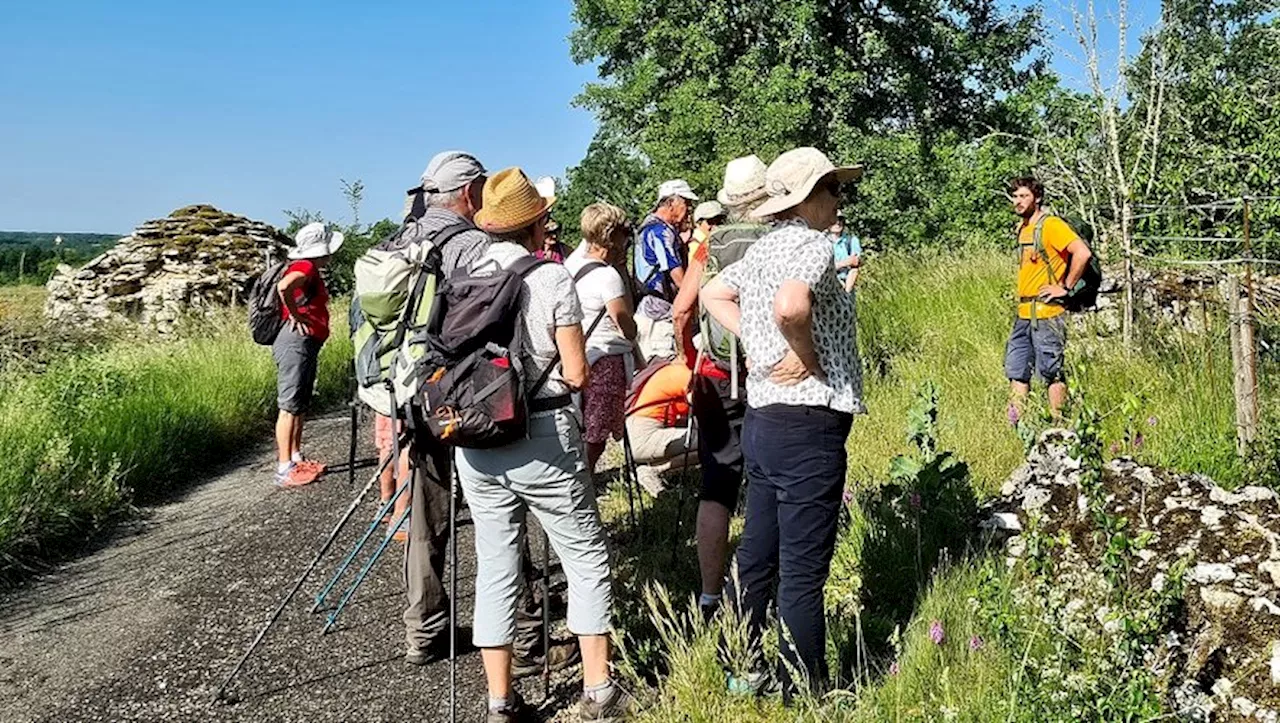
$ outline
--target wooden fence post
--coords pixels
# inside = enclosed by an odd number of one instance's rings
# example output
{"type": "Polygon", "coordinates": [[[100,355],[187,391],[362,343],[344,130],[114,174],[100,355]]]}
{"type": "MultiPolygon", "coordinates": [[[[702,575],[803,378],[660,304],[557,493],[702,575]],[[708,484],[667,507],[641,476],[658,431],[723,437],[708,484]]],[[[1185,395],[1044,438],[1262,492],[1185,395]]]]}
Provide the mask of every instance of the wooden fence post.
{"type": "Polygon", "coordinates": [[[1227,276],[1226,297],[1230,322],[1230,340],[1233,376],[1233,389],[1236,412],[1237,452],[1242,457],[1246,454],[1250,445],[1257,438],[1258,424],[1258,411],[1256,390],[1255,343],[1251,317],[1246,307],[1248,299],[1241,299],[1240,282],[1236,276],[1227,276]]]}

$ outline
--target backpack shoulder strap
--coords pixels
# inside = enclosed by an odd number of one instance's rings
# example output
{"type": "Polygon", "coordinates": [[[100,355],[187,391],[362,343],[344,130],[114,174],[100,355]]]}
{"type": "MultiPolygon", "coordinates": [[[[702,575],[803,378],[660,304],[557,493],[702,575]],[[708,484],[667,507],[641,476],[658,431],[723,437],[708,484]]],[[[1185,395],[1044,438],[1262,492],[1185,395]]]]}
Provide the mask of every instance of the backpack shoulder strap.
{"type": "Polygon", "coordinates": [[[1047,219],[1057,217],[1050,212],[1046,211],[1037,221],[1033,230],[1033,240],[1035,252],[1039,257],[1044,259],[1050,284],[1055,286],[1057,283],[1056,276],[1054,272],[1052,263],[1045,253],[1043,241],[1043,228],[1047,219]]]}
{"type": "Polygon", "coordinates": [[[545,264],[553,263],[545,259],[540,259],[530,254],[521,257],[512,263],[507,269],[508,272],[516,274],[523,279],[536,268],[545,264]]]}
{"type": "Polygon", "coordinates": [[[576,283],[580,281],[592,272],[600,268],[604,268],[608,265],[600,261],[593,260],[587,263],[574,275],[573,280],[576,283]]]}

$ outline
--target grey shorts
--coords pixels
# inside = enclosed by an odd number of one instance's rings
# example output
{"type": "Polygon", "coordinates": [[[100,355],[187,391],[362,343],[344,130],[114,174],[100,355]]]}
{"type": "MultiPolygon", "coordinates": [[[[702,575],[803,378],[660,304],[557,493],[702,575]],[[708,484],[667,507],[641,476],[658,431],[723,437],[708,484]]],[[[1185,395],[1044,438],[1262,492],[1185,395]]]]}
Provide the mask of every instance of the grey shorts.
{"type": "Polygon", "coordinates": [[[277,367],[277,405],[279,409],[296,415],[306,413],[310,406],[316,382],[318,358],[322,343],[312,337],[299,335],[286,325],[279,333],[272,347],[273,358],[277,367]]]}
{"type": "Polygon", "coordinates": [[[1033,372],[1049,384],[1064,380],[1063,365],[1066,336],[1065,313],[1052,318],[1037,320],[1033,328],[1032,320],[1017,318],[1007,344],[1004,364],[1006,377],[1012,381],[1030,383],[1033,372]]]}

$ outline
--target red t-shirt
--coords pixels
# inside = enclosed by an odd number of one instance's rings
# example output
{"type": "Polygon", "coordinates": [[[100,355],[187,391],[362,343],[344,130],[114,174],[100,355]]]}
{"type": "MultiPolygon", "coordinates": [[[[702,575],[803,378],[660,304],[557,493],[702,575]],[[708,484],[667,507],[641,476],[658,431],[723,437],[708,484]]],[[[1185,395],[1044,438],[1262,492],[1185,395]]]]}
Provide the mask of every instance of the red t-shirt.
{"type": "MultiPolygon", "coordinates": [[[[298,310],[298,319],[310,327],[310,336],[322,342],[326,341],[330,333],[329,312],[328,308],[329,296],[322,277],[317,266],[310,260],[295,260],[286,267],[284,276],[298,271],[306,276],[306,281],[292,292],[295,304],[298,310]]],[[[282,304],[281,309],[282,317],[287,321],[289,317],[289,308],[282,304]]]]}

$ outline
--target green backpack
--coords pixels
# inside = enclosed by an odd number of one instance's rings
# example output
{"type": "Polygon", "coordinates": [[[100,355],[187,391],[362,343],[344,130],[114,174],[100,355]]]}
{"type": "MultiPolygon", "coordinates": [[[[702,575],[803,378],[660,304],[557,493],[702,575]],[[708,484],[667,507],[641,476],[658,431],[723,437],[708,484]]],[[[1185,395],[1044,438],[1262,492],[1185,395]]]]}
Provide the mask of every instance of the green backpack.
{"type": "MultiPolygon", "coordinates": [[[[717,228],[706,241],[708,253],[707,264],[702,280],[704,286],[725,268],[742,259],[754,242],[769,232],[769,227],[760,224],[734,223],[717,228]]],[[[703,352],[707,357],[728,368],[735,378],[741,365],[738,337],[726,329],[706,312],[705,307],[700,306],[699,329],[702,341],[703,352]]],[[[737,393],[736,378],[731,392],[735,400],[737,393]]]]}
{"type": "MultiPolygon", "coordinates": [[[[1033,230],[1034,250],[1039,257],[1044,258],[1043,227],[1048,218],[1055,217],[1067,224],[1074,234],[1090,248],[1091,256],[1084,272],[1073,288],[1067,290],[1067,297],[1060,303],[1067,311],[1077,312],[1093,308],[1096,304],[1097,297],[1102,279],[1102,268],[1097,254],[1093,249],[1094,230],[1091,225],[1079,218],[1059,216],[1047,210],[1037,222],[1033,230]]],[[[1050,284],[1056,285],[1060,282],[1056,277],[1051,263],[1046,258],[1046,266],[1050,284]]]]}
{"type": "Polygon", "coordinates": [[[475,227],[467,222],[456,223],[424,239],[407,239],[403,236],[418,227],[411,222],[356,260],[354,267],[355,284],[349,318],[354,350],[354,362],[358,397],[381,415],[391,416],[415,395],[417,383],[413,373],[414,363],[425,354],[425,342],[419,332],[426,327],[441,279],[442,248],[453,236],[475,227]]]}

